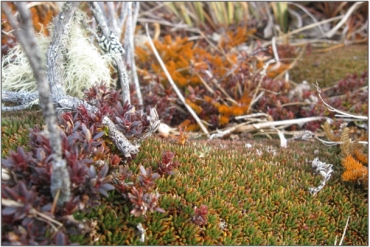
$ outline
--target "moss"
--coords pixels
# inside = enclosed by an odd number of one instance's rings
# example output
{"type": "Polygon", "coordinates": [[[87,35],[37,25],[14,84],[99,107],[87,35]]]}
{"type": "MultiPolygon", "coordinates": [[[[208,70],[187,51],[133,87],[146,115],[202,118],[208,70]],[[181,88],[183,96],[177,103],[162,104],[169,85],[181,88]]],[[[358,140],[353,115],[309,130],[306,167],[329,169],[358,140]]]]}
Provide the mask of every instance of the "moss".
{"type": "Polygon", "coordinates": [[[311,54],[307,56],[304,56],[290,72],[291,79],[297,83],[300,83],[304,80],[313,83],[317,80],[319,84],[323,87],[331,86],[341,79],[346,78],[347,74],[360,73],[368,69],[368,46],[364,45],[352,45],[345,47],[336,49],[326,52],[315,53],[315,51],[311,54]]]}
{"type": "Polygon", "coordinates": [[[44,123],[41,110],[36,106],[31,109],[33,110],[28,110],[17,112],[6,112],[2,113],[1,128],[1,146],[2,150],[1,155],[3,159],[11,150],[16,151],[18,146],[22,146],[26,148],[25,150],[29,152],[29,148],[28,144],[29,140],[28,136],[29,132],[29,128],[33,128],[36,124],[40,126],[44,123]]]}
{"type": "MultiPolygon", "coordinates": [[[[150,214],[142,221],[147,237],[144,243],[140,243],[134,231],[127,229],[133,226],[133,222],[129,223],[127,215],[118,231],[125,230],[128,235],[125,244],[142,245],[209,245],[244,244],[263,245],[268,244],[291,245],[304,244],[333,245],[336,236],[340,237],[344,228],[347,215],[351,216],[351,226],[345,240],[346,244],[364,245],[368,243],[367,236],[368,226],[366,220],[368,213],[363,190],[353,187],[349,188],[340,179],[340,173],[336,174],[326,187],[314,198],[310,194],[306,188],[319,181],[313,173],[308,161],[314,158],[314,149],[329,149],[320,144],[299,142],[291,149],[280,150],[277,140],[270,141],[266,140],[255,141],[253,149],[246,149],[242,142],[216,141],[208,142],[209,151],[206,157],[200,157],[196,151],[203,144],[200,140],[182,145],[152,138],[142,143],[142,152],[148,154],[147,161],[141,158],[132,162],[131,166],[147,163],[153,157],[158,158],[162,149],[169,150],[176,153],[181,164],[177,175],[160,178],[157,183],[159,192],[161,193],[160,206],[166,210],[165,214],[156,213],[150,214]],[[209,208],[208,223],[203,226],[197,226],[190,219],[194,215],[193,208],[203,204],[209,208]],[[269,154],[261,160],[256,149],[269,154]],[[279,155],[269,153],[273,147],[279,155]],[[228,149],[231,144],[234,149],[228,149]],[[221,221],[226,223],[221,227],[221,221]]],[[[104,236],[98,244],[113,244],[104,236]]],[[[118,205],[115,211],[119,219],[121,212],[118,205]]],[[[329,156],[328,163],[337,160],[329,156]]],[[[100,228],[103,229],[105,218],[100,228]]]]}
{"type": "MultiPolygon", "coordinates": [[[[152,138],[143,142],[138,157],[129,164],[132,171],[136,172],[139,165],[155,167],[161,156],[163,151],[175,152],[175,158],[180,164],[176,175],[160,177],[157,182],[157,189],[160,194],[160,206],[167,212],[149,214],[145,217],[135,218],[129,214],[131,208],[121,196],[113,192],[109,193],[109,198],[102,200],[102,205],[89,211],[75,214],[76,219],[97,220],[96,232],[92,238],[89,234],[71,236],[72,240],[81,244],[100,245],[225,245],[229,244],[240,245],[265,245],[269,244],[288,245],[314,244],[319,245],[332,245],[336,236],[341,237],[348,216],[352,216],[344,244],[359,245],[367,245],[368,218],[368,205],[366,193],[361,187],[342,182],[340,160],[335,154],[338,148],[324,146],[319,143],[297,142],[289,144],[289,149],[280,149],[278,140],[266,140],[262,139],[250,141],[252,148],[246,148],[245,143],[221,140],[208,141],[202,140],[188,141],[183,146],[173,141],[152,138]],[[310,161],[314,159],[314,150],[322,150],[322,158],[325,162],[334,164],[335,173],[326,186],[314,197],[308,192],[308,188],[319,184],[320,178],[313,173],[310,161]],[[208,224],[200,226],[193,224],[194,206],[206,205],[208,209],[208,224]],[[146,239],[142,244],[136,228],[140,222],[146,230],[146,239]],[[208,151],[200,155],[199,150],[203,150],[206,145],[208,151]]],[[[19,126],[11,130],[16,132],[27,123],[30,127],[42,119],[40,112],[29,111],[23,120],[14,113],[3,115],[2,128],[10,128],[17,119],[19,126]]]]}

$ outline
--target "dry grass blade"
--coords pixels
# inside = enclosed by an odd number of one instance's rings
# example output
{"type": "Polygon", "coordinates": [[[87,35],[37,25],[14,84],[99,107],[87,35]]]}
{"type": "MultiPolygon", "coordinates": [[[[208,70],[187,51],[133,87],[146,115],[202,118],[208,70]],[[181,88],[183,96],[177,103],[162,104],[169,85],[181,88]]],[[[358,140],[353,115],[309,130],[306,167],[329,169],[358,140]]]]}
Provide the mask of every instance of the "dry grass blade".
{"type": "Polygon", "coordinates": [[[194,5],[195,12],[197,17],[199,18],[198,21],[197,25],[201,24],[199,23],[204,23],[205,19],[205,16],[203,7],[203,3],[201,2],[191,2],[193,3],[189,3],[189,5],[192,4],[194,5]]]}
{"type": "MultiPolygon", "coordinates": [[[[305,8],[301,5],[296,3],[290,2],[288,2],[288,5],[291,5],[295,6],[299,8],[309,16],[314,22],[315,23],[317,23],[318,22],[316,18],[305,8]]],[[[320,24],[318,27],[323,37],[325,34],[320,24]]]]}
{"type": "Polygon", "coordinates": [[[171,85],[181,101],[185,106],[189,112],[194,118],[201,128],[206,135],[209,136],[209,132],[208,131],[199,118],[192,108],[185,102],[185,100],[184,96],[183,96],[173,80],[172,79],[164,63],[159,55],[149,34],[148,25],[146,25],[146,31],[148,38],[150,44],[157,59],[165,73],[171,85]]]}
{"type": "Polygon", "coordinates": [[[350,217],[351,216],[348,216],[345,228],[344,229],[342,237],[340,242],[339,245],[342,245],[345,235],[346,231],[347,230],[350,217]]]}
{"type": "MultiPolygon", "coordinates": [[[[232,133],[249,132],[260,130],[264,130],[262,131],[265,132],[265,130],[273,129],[278,132],[279,137],[281,141],[281,145],[283,148],[286,144],[285,142],[286,140],[283,134],[278,129],[283,129],[290,126],[294,124],[301,125],[313,121],[317,121],[325,119],[327,120],[331,118],[323,117],[306,117],[308,118],[293,119],[277,121],[271,121],[259,123],[255,123],[251,123],[250,121],[220,130],[218,130],[210,136],[210,139],[221,138],[232,133]]],[[[250,116],[249,118],[253,116],[264,116],[266,115],[261,113],[261,115],[252,114],[243,117],[249,120],[253,120],[252,122],[256,122],[257,121],[261,122],[261,120],[255,119],[249,119],[246,117],[250,116]]]]}
{"type": "Polygon", "coordinates": [[[335,112],[340,114],[341,115],[336,114],[335,116],[337,117],[344,118],[353,118],[356,120],[363,120],[367,121],[368,119],[368,117],[366,116],[357,115],[342,111],[335,108],[334,108],[327,103],[323,100],[321,94],[321,90],[319,86],[318,87],[318,82],[315,82],[317,83],[313,85],[316,87],[318,94],[319,97],[323,103],[327,108],[330,111],[335,112]]]}
{"type": "Polygon", "coordinates": [[[328,32],[327,32],[325,36],[328,38],[331,38],[337,31],[348,19],[351,15],[363,2],[356,2],[355,4],[351,6],[351,7],[345,15],[341,20],[333,29],[328,32]]]}
{"type": "Polygon", "coordinates": [[[234,6],[235,6],[233,2],[227,2],[227,18],[228,24],[232,24],[235,11],[234,6]]]}
{"type": "Polygon", "coordinates": [[[297,29],[293,31],[289,32],[284,35],[278,38],[284,39],[283,40],[292,35],[297,34],[301,32],[309,29],[314,28],[323,24],[333,22],[339,20],[343,18],[343,15],[342,15],[340,16],[339,16],[328,19],[315,23],[308,25],[305,26],[299,29],[297,29]]]}

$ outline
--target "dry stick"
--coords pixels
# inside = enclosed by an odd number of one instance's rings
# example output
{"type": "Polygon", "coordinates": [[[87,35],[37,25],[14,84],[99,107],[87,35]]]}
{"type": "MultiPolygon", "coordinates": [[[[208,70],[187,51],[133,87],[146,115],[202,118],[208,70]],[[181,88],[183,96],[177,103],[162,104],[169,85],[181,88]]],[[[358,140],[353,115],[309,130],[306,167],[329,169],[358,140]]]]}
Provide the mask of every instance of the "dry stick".
{"type": "Polygon", "coordinates": [[[291,125],[296,124],[304,124],[311,121],[316,121],[324,119],[329,119],[331,118],[323,117],[306,117],[308,118],[293,119],[277,121],[272,121],[260,123],[255,124],[243,123],[221,130],[217,130],[218,133],[214,134],[211,135],[210,139],[223,137],[224,136],[231,133],[236,132],[251,132],[257,130],[265,129],[278,128],[278,126],[280,126],[279,128],[285,128],[291,125]]]}
{"type": "MultiPolygon", "coordinates": [[[[122,57],[120,54],[113,53],[111,54],[116,64],[116,68],[118,72],[119,81],[121,85],[123,102],[126,102],[131,103],[129,86],[129,82],[127,73],[126,68],[123,62],[122,57]]],[[[106,39],[110,40],[110,31],[102,14],[102,12],[99,6],[96,2],[89,2],[89,6],[92,12],[95,19],[102,31],[102,32],[106,39]]]]}
{"type": "MultiPolygon", "coordinates": [[[[65,160],[62,159],[62,154],[61,141],[58,128],[56,122],[56,117],[53,103],[50,94],[50,87],[45,73],[46,69],[39,54],[35,36],[33,29],[30,11],[27,8],[25,2],[17,2],[16,5],[21,19],[20,26],[23,30],[22,31],[18,29],[15,19],[6,4],[1,4],[16,34],[17,39],[22,46],[26,55],[27,55],[35,77],[39,94],[39,101],[42,108],[43,115],[50,135],[50,144],[52,151],[52,158],[51,193],[54,197],[57,191],[60,190],[60,194],[58,202],[58,205],[62,205],[65,202],[69,201],[70,195],[70,179],[65,160]]],[[[70,7],[70,4],[65,4],[70,7]]]]}
{"type": "MultiPolygon", "coordinates": [[[[28,214],[27,215],[32,217],[39,216],[39,218],[38,219],[43,221],[47,223],[52,227],[55,232],[64,225],[45,214],[41,213],[34,208],[32,208],[28,210],[28,214]],[[51,223],[53,223],[57,226],[55,226],[51,223]]],[[[2,198],[2,205],[10,207],[24,207],[25,205],[23,203],[16,201],[10,199],[2,198]]]]}
{"type": "MultiPolygon", "coordinates": [[[[302,6],[302,5],[291,2],[287,2],[288,5],[292,5],[297,7],[299,8],[306,14],[315,22],[313,23],[317,23],[318,22],[312,13],[302,6]]],[[[323,30],[320,24],[318,27],[323,36],[325,35],[323,30]]]]}
{"type": "Polygon", "coordinates": [[[184,97],[172,79],[165,65],[159,55],[149,34],[148,26],[146,23],[146,31],[149,41],[149,42],[156,57],[161,66],[165,73],[171,85],[174,89],[179,98],[193,117],[199,125],[205,134],[209,137],[209,133],[208,131],[199,118],[192,108],[187,104],[184,97]]]}
{"type": "Polygon", "coordinates": [[[205,87],[211,94],[215,94],[215,93],[212,88],[208,85],[197,71],[193,70],[196,75],[198,76],[205,87]]]}

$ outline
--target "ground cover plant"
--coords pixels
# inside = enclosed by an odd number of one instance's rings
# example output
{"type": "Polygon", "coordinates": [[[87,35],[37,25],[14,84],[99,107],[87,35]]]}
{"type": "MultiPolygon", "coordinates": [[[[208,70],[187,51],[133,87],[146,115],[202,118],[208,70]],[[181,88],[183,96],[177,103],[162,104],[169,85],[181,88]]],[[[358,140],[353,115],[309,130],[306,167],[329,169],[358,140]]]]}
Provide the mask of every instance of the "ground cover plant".
{"type": "Polygon", "coordinates": [[[4,75],[2,93],[2,244],[21,244],[144,245],[337,245],[368,245],[368,153],[367,149],[368,71],[360,69],[327,83],[320,76],[314,81],[293,81],[289,76],[303,58],[313,53],[332,50],[350,44],[367,42],[364,3],[344,3],[338,6],[327,3],[302,4],[298,3],[93,3],[58,3],[4,4],[2,28],[7,37],[2,39],[2,70],[4,75]],[[35,59],[12,22],[11,14],[19,16],[19,25],[46,56],[35,59]],[[61,181],[55,174],[60,171],[58,160],[63,161],[66,176],[61,181]],[[44,68],[49,84],[37,68],[44,68]],[[29,9],[33,22],[25,21],[29,9]],[[45,92],[49,94],[49,104],[45,104],[45,92]],[[304,28],[313,21],[310,33],[304,28]],[[41,33],[34,38],[32,28],[41,33]]]}

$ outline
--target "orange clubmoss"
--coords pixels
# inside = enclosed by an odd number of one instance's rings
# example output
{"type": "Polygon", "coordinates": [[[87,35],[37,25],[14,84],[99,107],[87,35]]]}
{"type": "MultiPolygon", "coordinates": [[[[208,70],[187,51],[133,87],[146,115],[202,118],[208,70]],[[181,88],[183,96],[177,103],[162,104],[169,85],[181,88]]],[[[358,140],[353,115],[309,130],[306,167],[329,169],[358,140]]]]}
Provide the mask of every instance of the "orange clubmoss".
{"type": "Polygon", "coordinates": [[[220,46],[225,49],[229,49],[241,44],[247,41],[248,40],[248,36],[256,32],[256,29],[252,29],[248,30],[247,27],[236,27],[238,28],[234,31],[230,30],[226,32],[226,36],[225,36],[221,39],[220,46]]]}
{"type": "Polygon", "coordinates": [[[190,99],[186,98],[185,100],[186,102],[196,113],[197,114],[199,115],[202,111],[203,109],[199,106],[191,101],[190,99]]]}
{"type": "Polygon", "coordinates": [[[229,121],[229,117],[222,115],[220,115],[219,118],[219,124],[222,125],[226,125],[229,121]]]}
{"type": "Polygon", "coordinates": [[[354,159],[351,155],[346,156],[342,161],[342,165],[345,167],[346,171],[342,174],[342,179],[345,181],[356,182],[360,182],[366,187],[367,187],[368,179],[368,169],[364,166],[358,161],[354,159]]]}
{"type": "MultiPolygon", "coordinates": [[[[187,99],[186,101],[199,116],[205,121],[209,121],[213,122],[211,126],[216,127],[214,110],[216,108],[219,114],[220,121],[218,121],[221,125],[228,123],[233,116],[239,116],[247,113],[251,101],[249,84],[234,76],[236,72],[232,73],[230,72],[242,70],[246,71],[250,69],[253,61],[247,59],[240,61],[239,56],[241,55],[229,50],[226,46],[235,46],[247,40],[247,36],[254,31],[248,30],[245,28],[238,28],[234,33],[228,31],[228,38],[236,40],[226,42],[222,41],[220,44],[225,52],[220,52],[211,48],[202,46],[201,41],[195,45],[186,38],[177,37],[173,39],[170,35],[165,36],[162,41],[157,40],[153,41],[169,73],[176,84],[183,90],[185,90],[184,94],[187,99]],[[226,88],[227,93],[232,97],[235,102],[231,106],[229,103],[221,102],[221,98],[215,95],[211,96],[205,96],[206,92],[211,92],[208,88],[204,91],[205,83],[215,91],[219,91],[219,88],[226,88]],[[188,86],[201,88],[195,96],[199,99],[205,99],[195,101],[189,98],[185,89],[188,86]],[[212,120],[209,119],[212,114],[212,120]]],[[[137,48],[136,52],[137,54],[138,64],[143,64],[146,69],[150,69],[159,76],[162,84],[165,88],[169,86],[167,82],[167,78],[162,69],[157,62],[151,62],[156,60],[150,49],[149,44],[144,48],[137,48]]],[[[143,71],[139,73],[147,78],[148,74],[143,71]]]]}
{"type": "Polygon", "coordinates": [[[359,161],[364,164],[368,164],[368,157],[359,149],[355,149],[353,153],[354,157],[359,161]]]}
{"type": "Polygon", "coordinates": [[[188,132],[195,131],[193,132],[200,130],[200,128],[198,124],[194,123],[195,124],[189,124],[186,129],[187,129],[188,132]]]}
{"type": "MultiPolygon", "coordinates": [[[[173,41],[170,35],[164,36],[163,43],[158,40],[154,40],[154,44],[159,53],[161,58],[165,64],[173,80],[181,87],[191,84],[192,85],[196,85],[200,83],[199,79],[196,74],[191,73],[191,62],[194,58],[193,42],[189,42],[187,37],[184,38],[176,37],[175,41],[173,41]]],[[[150,62],[155,61],[155,59],[150,51],[151,51],[150,45],[147,42],[146,49],[140,47],[136,48],[137,58],[139,62],[144,64],[150,62]]],[[[155,73],[160,75],[164,79],[165,83],[167,81],[166,76],[162,69],[158,63],[151,63],[151,67],[155,73]]]]}
{"type": "Polygon", "coordinates": [[[188,138],[188,136],[190,135],[185,132],[186,128],[186,127],[179,126],[179,132],[178,143],[182,145],[184,145],[186,142],[188,138]]]}
{"type": "MultiPolygon", "coordinates": [[[[269,65],[266,71],[267,76],[271,78],[274,78],[285,71],[289,69],[291,65],[286,63],[278,62],[279,63],[274,63],[269,65]]],[[[259,69],[263,67],[265,65],[264,61],[260,60],[258,60],[257,64],[257,68],[259,69]]]]}

